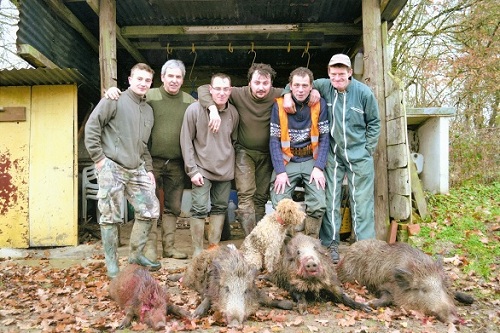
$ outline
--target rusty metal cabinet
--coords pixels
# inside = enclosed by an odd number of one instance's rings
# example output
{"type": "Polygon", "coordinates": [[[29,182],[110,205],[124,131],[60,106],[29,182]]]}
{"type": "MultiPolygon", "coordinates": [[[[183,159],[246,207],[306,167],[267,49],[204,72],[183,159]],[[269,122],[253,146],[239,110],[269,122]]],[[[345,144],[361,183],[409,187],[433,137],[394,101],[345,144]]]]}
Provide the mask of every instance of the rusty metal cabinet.
{"type": "Polygon", "coordinates": [[[18,248],[78,245],[78,203],[77,130],[77,85],[52,85],[50,86],[16,86],[0,87],[0,229],[0,247],[18,248]],[[24,108],[25,119],[8,117],[9,107],[24,108]]]}

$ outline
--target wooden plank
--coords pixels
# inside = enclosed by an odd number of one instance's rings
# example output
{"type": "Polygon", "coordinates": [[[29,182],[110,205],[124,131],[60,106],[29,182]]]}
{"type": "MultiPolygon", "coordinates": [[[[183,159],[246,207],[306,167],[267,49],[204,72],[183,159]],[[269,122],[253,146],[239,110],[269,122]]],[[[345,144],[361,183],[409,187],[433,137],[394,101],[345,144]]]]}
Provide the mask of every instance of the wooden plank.
{"type": "Polygon", "coordinates": [[[0,106],[0,122],[25,121],[26,121],[26,107],[4,107],[0,106]]]}
{"type": "Polygon", "coordinates": [[[387,146],[388,164],[388,169],[391,170],[407,167],[408,163],[408,146],[404,143],[402,143],[397,145],[387,146]]]}
{"type": "Polygon", "coordinates": [[[381,125],[380,138],[374,155],[375,175],[374,195],[375,203],[375,226],[377,238],[385,240],[387,236],[387,232],[389,224],[389,210],[387,160],[387,142],[386,109],[385,96],[383,52],[386,52],[387,45],[384,45],[382,38],[380,0],[362,0],[362,9],[363,41],[365,66],[363,77],[365,81],[374,93],[379,105],[381,125]]]}
{"type": "Polygon", "coordinates": [[[409,197],[411,194],[411,189],[409,179],[409,174],[407,168],[402,168],[388,171],[389,176],[388,189],[389,193],[404,195],[409,197]]]}
{"type": "Polygon", "coordinates": [[[101,94],[104,95],[104,92],[111,87],[117,87],[117,67],[116,34],[116,4],[115,0],[100,0],[99,11],[99,19],[100,27],[99,31],[100,37],[100,46],[99,50],[100,60],[101,86],[101,94]]]}
{"type": "Polygon", "coordinates": [[[32,98],[30,152],[30,186],[29,190],[30,224],[30,246],[78,246],[78,181],[77,170],[75,166],[77,103],[77,90],[76,85],[55,85],[53,86],[33,86],[32,91],[32,98]]]}
{"type": "Polygon", "coordinates": [[[30,130],[31,87],[0,87],[0,105],[16,105],[25,107],[28,111],[26,122],[0,122],[0,129],[1,136],[0,143],[0,247],[11,248],[29,248],[29,206],[28,202],[29,182],[29,170],[30,130]]]}
{"type": "Polygon", "coordinates": [[[56,64],[51,61],[44,55],[32,46],[28,44],[17,44],[17,54],[32,65],[36,67],[42,67],[51,69],[54,68],[60,68],[56,64]]]}
{"type": "Polygon", "coordinates": [[[405,117],[398,117],[387,121],[387,146],[400,144],[402,143],[406,143],[406,124],[405,117]]]}
{"type": "Polygon", "coordinates": [[[425,194],[423,190],[423,187],[417,173],[416,167],[414,162],[410,160],[409,164],[410,168],[411,182],[411,190],[417,206],[417,209],[422,219],[426,218],[428,214],[427,208],[427,204],[425,198],[425,194]]]}
{"type": "Polygon", "coordinates": [[[411,201],[410,196],[403,195],[391,193],[389,194],[390,204],[389,210],[391,218],[400,221],[407,221],[411,216],[411,201]]]}
{"type": "Polygon", "coordinates": [[[195,26],[126,26],[121,28],[121,35],[127,38],[156,38],[167,35],[190,35],[223,34],[236,34],[267,33],[272,34],[282,32],[292,34],[295,32],[321,32],[327,35],[348,35],[359,36],[363,32],[359,24],[331,23],[305,23],[301,24],[267,24],[245,25],[229,25],[195,26]]]}

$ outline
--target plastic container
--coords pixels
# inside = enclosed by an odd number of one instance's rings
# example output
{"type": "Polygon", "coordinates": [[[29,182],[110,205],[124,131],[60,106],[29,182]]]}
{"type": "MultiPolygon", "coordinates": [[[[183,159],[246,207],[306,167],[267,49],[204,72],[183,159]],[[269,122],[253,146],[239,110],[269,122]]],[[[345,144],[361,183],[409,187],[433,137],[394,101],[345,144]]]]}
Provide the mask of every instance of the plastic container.
{"type": "Polygon", "coordinates": [[[232,201],[234,200],[229,200],[227,211],[227,219],[229,223],[231,223],[235,221],[235,216],[236,204],[232,201]]]}

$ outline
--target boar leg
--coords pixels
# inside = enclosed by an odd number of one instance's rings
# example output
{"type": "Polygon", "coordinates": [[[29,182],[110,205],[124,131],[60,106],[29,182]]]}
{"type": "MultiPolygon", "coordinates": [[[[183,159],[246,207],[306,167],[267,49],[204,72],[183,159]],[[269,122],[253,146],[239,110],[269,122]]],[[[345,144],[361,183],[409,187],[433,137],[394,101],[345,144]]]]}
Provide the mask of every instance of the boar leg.
{"type": "Polygon", "coordinates": [[[198,318],[204,316],[208,311],[210,309],[211,303],[210,299],[207,297],[205,297],[200,304],[195,310],[193,314],[193,317],[198,318]]]}
{"type": "Polygon", "coordinates": [[[371,307],[376,308],[389,306],[393,304],[393,298],[391,293],[386,290],[381,290],[377,293],[379,297],[379,298],[374,300],[369,303],[371,307]]]}
{"type": "Polygon", "coordinates": [[[134,312],[130,310],[128,311],[127,311],[126,315],[119,327],[119,329],[121,329],[125,328],[129,326],[131,322],[134,317],[134,312]]]}
{"type": "Polygon", "coordinates": [[[272,299],[265,293],[259,290],[258,299],[261,306],[284,309],[285,310],[291,310],[293,307],[293,302],[292,302],[288,300],[278,300],[272,299]]]}
{"type": "Polygon", "coordinates": [[[455,300],[463,304],[473,304],[474,300],[474,298],[466,293],[456,291],[454,295],[455,300]]]}
{"type": "Polygon", "coordinates": [[[172,314],[180,318],[184,318],[189,319],[191,318],[191,314],[189,312],[178,306],[173,304],[168,304],[167,307],[167,314],[172,314]]]}
{"type": "Polygon", "coordinates": [[[366,304],[360,303],[355,301],[344,293],[342,293],[342,303],[347,306],[352,307],[350,308],[361,310],[367,312],[371,312],[371,307],[366,304]]]}
{"type": "Polygon", "coordinates": [[[305,315],[308,313],[307,308],[307,304],[306,295],[303,293],[297,291],[293,291],[291,292],[290,293],[291,297],[297,302],[298,311],[301,315],[305,315]]]}
{"type": "Polygon", "coordinates": [[[337,303],[341,303],[354,309],[362,310],[366,312],[371,312],[371,311],[370,307],[366,304],[361,303],[357,302],[344,293],[342,289],[338,286],[333,286],[328,289],[325,289],[326,294],[327,294],[329,299],[337,303]]]}

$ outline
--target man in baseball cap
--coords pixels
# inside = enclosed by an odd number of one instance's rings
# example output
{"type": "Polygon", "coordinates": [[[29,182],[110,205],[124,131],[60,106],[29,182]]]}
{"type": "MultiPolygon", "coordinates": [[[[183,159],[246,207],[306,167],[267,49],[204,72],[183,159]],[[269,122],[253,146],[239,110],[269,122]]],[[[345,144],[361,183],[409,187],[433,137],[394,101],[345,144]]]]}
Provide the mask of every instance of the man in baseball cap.
{"type": "Polygon", "coordinates": [[[350,59],[347,55],[343,54],[337,54],[333,55],[329,62],[328,67],[332,66],[340,64],[340,65],[344,65],[347,67],[351,68],[351,63],[350,59]]]}
{"type": "MultiPolygon", "coordinates": [[[[332,261],[336,263],[339,259],[340,228],[342,220],[340,209],[342,198],[342,184],[345,176],[347,178],[351,207],[351,218],[356,240],[370,239],[375,238],[374,205],[374,165],[372,156],[376,148],[380,132],[380,120],[377,100],[369,87],[353,78],[350,58],[345,54],[336,54],[331,57],[327,67],[329,79],[324,78],[313,80],[313,87],[318,90],[329,106],[328,116],[330,128],[329,153],[324,173],[326,177],[326,210],[323,216],[319,238],[324,246],[329,248],[332,261]]],[[[283,93],[290,91],[287,86],[283,93]]]]}

